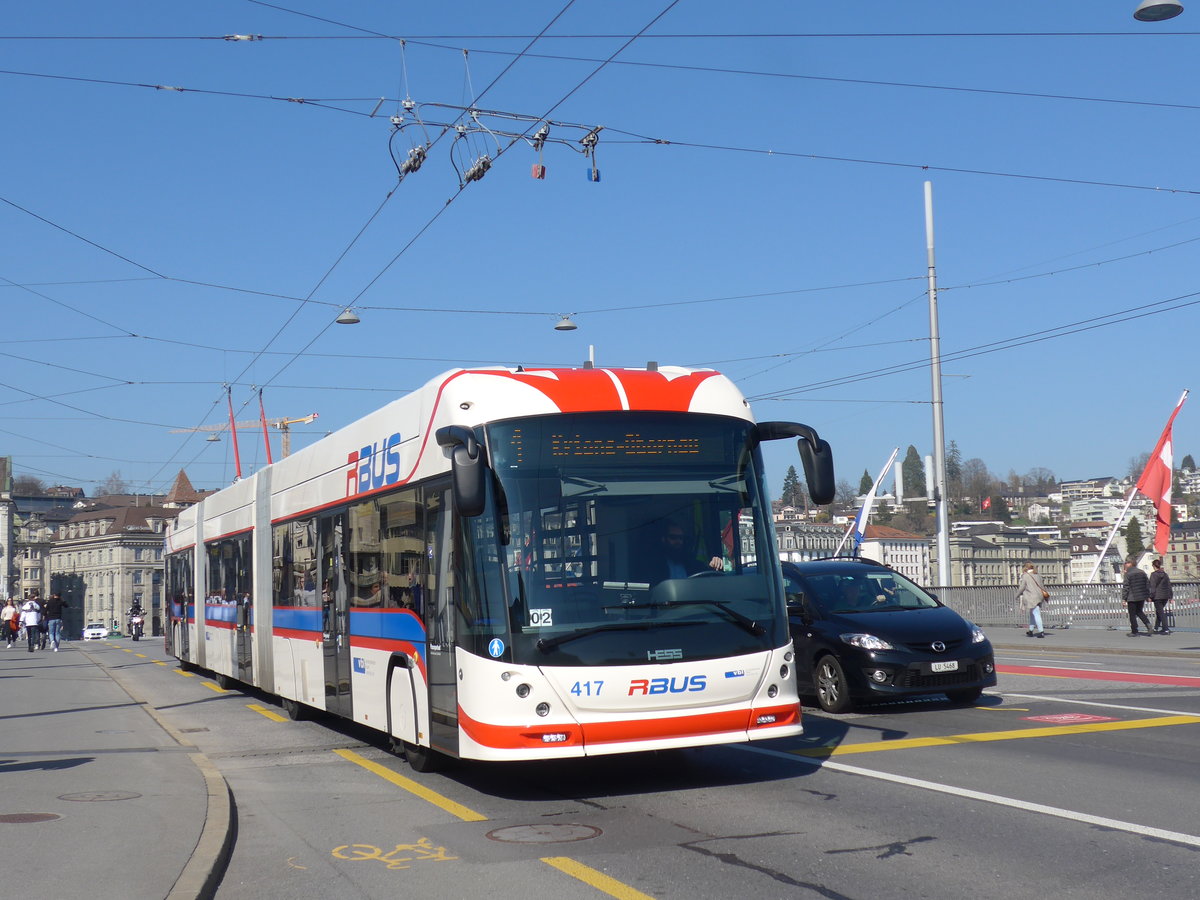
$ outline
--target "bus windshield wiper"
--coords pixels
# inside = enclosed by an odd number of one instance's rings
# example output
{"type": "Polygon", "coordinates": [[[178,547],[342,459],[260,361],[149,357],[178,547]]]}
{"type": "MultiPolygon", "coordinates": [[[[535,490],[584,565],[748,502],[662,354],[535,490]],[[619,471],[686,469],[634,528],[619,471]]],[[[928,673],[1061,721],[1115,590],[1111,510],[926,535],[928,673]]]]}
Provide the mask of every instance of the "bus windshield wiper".
{"type": "Polygon", "coordinates": [[[766,629],[756,621],[731,608],[721,601],[702,599],[684,599],[675,600],[663,605],[671,607],[685,605],[705,605],[715,607],[727,615],[731,621],[739,625],[752,635],[758,637],[766,634],[766,629]]]}
{"type": "Polygon", "coordinates": [[[555,649],[565,643],[581,638],[603,632],[626,630],[648,630],[654,628],[689,625],[695,625],[695,622],[670,621],[664,622],[653,620],[646,621],[609,623],[564,634],[550,638],[540,638],[536,644],[537,649],[545,653],[555,649]]]}

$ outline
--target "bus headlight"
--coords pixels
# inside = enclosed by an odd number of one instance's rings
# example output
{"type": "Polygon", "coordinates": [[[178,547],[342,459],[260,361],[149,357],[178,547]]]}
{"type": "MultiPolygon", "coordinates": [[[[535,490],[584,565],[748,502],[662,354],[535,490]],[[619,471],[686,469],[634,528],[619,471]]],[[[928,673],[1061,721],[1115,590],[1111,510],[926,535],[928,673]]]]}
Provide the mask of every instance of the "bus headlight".
{"type": "Polygon", "coordinates": [[[536,706],[535,711],[539,716],[544,717],[548,716],[550,712],[550,705],[546,702],[541,702],[536,706]]]}

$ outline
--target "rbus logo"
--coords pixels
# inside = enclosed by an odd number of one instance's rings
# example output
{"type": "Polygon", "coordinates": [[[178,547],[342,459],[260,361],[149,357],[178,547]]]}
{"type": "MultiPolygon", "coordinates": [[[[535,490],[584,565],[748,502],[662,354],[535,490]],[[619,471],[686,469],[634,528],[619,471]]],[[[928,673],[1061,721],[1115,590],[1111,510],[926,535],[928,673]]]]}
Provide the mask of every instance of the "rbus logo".
{"type": "Polygon", "coordinates": [[[645,679],[635,679],[630,682],[628,696],[641,695],[651,695],[671,693],[698,692],[706,690],[706,675],[693,675],[680,677],[645,679]]]}
{"type": "Polygon", "coordinates": [[[346,478],[346,495],[350,496],[398,482],[400,478],[400,459],[398,449],[401,439],[400,433],[394,433],[382,441],[361,448],[348,454],[346,478]]]}

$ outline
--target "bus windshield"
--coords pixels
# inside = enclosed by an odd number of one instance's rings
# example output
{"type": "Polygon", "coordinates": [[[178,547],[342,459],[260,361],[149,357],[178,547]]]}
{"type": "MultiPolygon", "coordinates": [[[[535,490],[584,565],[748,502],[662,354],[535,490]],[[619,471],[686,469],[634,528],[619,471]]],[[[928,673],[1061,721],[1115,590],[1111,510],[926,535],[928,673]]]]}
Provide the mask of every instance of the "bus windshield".
{"type": "Polygon", "coordinates": [[[787,641],[786,621],[761,463],[749,421],[719,416],[681,413],[598,412],[506,420],[487,427],[487,441],[494,478],[490,511],[468,529],[475,579],[482,592],[503,595],[504,613],[493,595],[485,600],[493,626],[504,615],[514,662],[537,665],[628,665],[734,656],[778,647],[787,641]]]}

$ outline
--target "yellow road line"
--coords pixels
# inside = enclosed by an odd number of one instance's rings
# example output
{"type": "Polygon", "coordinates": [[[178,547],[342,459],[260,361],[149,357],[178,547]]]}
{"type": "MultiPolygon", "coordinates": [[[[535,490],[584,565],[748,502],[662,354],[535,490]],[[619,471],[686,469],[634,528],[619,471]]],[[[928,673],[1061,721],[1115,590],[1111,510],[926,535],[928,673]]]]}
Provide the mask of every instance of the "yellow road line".
{"type": "Polygon", "coordinates": [[[893,750],[1045,737],[1147,728],[1200,723],[1200,716],[1179,715],[1126,721],[1094,723],[967,734],[851,744],[789,751],[795,755],[811,757],[824,757],[893,750]]]}
{"type": "Polygon", "coordinates": [[[654,900],[651,896],[641,892],[599,871],[567,857],[546,857],[541,861],[619,900],[654,900]]]}
{"type": "Polygon", "coordinates": [[[247,708],[260,714],[273,721],[280,722],[287,722],[286,718],[273,711],[258,704],[248,704],[247,708]]]}
{"type": "Polygon", "coordinates": [[[367,759],[352,751],[339,749],[332,752],[360,766],[401,788],[435,805],[463,821],[474,822],[487,821],[487,817],[432,790],[381,765],[367,759]]]}
{"type": "Polygon", "coordinates": [[[183,677],[195,677],[196,673],[192,672],[188,672],[180,669],[174,669],[175,673],[183,677]]]}
{"type": "Polygon", "coordinates": [[[169,665],[164,661],[158,660],[154,660],[154,664],[162,666],[164,666],[169,665]]]}
{"type": "Polygon", "coordinates": [[[218,693],[223,693],[230,692],[211,682],[206,681],[201,683],[206,687],[218,693]]]}
{"type": "Polygon", "coordinates": [[[146,655],[141,653],[135,653],[135,656],[142,658],[146,658],[146,655]]]}

